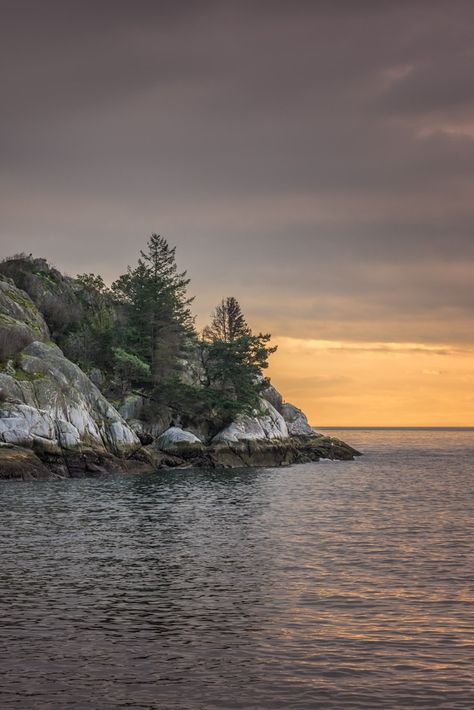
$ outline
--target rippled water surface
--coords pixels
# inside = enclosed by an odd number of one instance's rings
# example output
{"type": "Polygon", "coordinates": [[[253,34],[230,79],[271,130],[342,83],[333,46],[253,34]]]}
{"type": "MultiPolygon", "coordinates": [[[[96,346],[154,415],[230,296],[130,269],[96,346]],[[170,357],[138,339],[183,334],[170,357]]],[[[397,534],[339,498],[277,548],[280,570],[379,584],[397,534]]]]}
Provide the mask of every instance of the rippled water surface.
{"type": "Polygon", "coordinates": [[[474,583],[474,431],[365,431],[341,432],[341,436],[367,453],[359,461],[302,465],[287,469],[180,472],[57,482],[6,482],[0,485],[0,670],[0,705],[1,709],[123,708],[191,709],[198,708],[336,708],[445,708],[451,710],[474,707],[474,583]]]}

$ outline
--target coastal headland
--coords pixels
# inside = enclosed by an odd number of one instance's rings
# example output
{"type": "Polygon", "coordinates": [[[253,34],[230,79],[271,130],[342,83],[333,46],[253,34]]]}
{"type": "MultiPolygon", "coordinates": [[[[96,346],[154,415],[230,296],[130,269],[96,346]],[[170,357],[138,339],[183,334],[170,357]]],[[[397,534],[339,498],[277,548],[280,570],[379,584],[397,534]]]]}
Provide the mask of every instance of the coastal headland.
{"type": "Polygon", "coordinates": [[[252,334],[235,299],[226,299],[217,309],[208,332],[200,339],[186,320],[190,301],[184,293],[187,280],[175,270],[174,251],[161,239],[160,265],[167,259],[168,272],[161,270],[158,281],[152,282],[154,264],[142,259],[137,268],[121,277],[120,288],[110,289],[94,274],[71,279],[50,266],[46,260],[20,255],[0,263],[0,479],[50,479],[158,470],[162,468],[283,466],[322,459],[352,460],[359,452],[340,440],[316,433],[301,410],[286,401],[262,374],[271,349],[267,344],[270,336],[252,334]],[[137,287],[153,289],[145,296],[139,312],[151,308],[141,327],[133,310],[138,304],[137,287]],[[224,330],[231,323],[237,324],[233,335],[224,330]]]}

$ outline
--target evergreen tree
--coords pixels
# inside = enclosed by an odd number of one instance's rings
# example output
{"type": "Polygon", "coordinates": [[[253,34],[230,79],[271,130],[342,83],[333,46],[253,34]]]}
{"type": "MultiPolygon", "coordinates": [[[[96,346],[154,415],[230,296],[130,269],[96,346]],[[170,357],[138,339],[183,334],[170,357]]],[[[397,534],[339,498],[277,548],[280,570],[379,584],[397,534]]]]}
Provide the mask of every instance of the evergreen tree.
{"type": "Polygon", "coordinates": [[[214,404],[231,418],[240,411],[249,411],[258,405],[260,391],[267,385],[267,379],[262,376],[263,372],[268,366],[268,357],[277,350],[276,346],[269,346],[270,334],[253,334],[246,321],[239,305],[235,298],[230,297],[221,301],[213,313],[211,325],[203,330],[203,340],[201,346],[201,357],[204,374],[204,386],[208,391],[207,396],[214,404]]]}
{"type": "Polygon", "coordinates": [[[175,248],[171,248],[163,237],[153,234],[148,242],[146,251],[140,251],[141,256],[135,269],[128,267],[127,273],[119,277],[111,287],[118,303],[123,307],[125,315],[121,338],[126,350],[134,354],[150,366],[152,380],[155,384],[173,375],[178,366],[178,359],[183,352],[187,338],[194,333],[193,320],[189,307],[193,299],[188,297],[186,291],[189,281],[185,272],[178,272],[175,260],[175,248]]]}
{"type": "Polygon", "coordinates": [[[83,274],[77,276],[74,282],[74,293],[77,300],[75,306],[79,308],[80,316],[78,324],[67,333],[60,341],[65,353],[77,361],[86,369],[95,367],[105,371],[109,370],[113,359],[113,348],[116,336],[115,317],[112,296],[110,290],[105,284],[101,276],[92,274],[83,274]]]}
{"type": "Polygon", "coordinates": [[[218,340],[229,343],[245,335],[250,335],[250,329],[243,315],[240,305],[235,297],[231,296],[222,300],[215,309],[211,316],[211,324],[204,329],[203,334],[204,339],[211,341],[218,340]]]}

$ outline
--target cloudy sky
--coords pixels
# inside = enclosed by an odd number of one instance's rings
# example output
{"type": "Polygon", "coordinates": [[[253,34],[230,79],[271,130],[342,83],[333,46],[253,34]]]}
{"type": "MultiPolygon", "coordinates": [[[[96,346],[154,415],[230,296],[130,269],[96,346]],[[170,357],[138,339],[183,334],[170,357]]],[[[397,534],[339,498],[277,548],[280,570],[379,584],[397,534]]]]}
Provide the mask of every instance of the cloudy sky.
{"type": "Polygon", "coordinates": [[[221,296],[236,295],[253,327],[271,331],[279,346],[270,373],[287,398],[306,408],[314,425],[474,424],[474,4],[468,0],[382,0],[162,2],[158,0],[0,0],[0,125],[0,257],[24,250],[46,257],[67,273],[100,272],[110,281],[132,263],[151,232],[161,233],[177,246],[178,265],[188,269],[200,326],[221,296]]]}

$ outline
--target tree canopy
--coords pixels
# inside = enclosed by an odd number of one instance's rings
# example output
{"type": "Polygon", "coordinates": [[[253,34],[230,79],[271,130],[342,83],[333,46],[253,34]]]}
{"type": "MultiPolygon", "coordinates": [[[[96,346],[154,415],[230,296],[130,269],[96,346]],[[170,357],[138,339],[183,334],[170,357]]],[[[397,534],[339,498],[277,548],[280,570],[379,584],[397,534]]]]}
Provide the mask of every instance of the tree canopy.
{"type": "Polygon", "coordinates": [[[239,303],[235,297],[229,296],[221,301],[217,306],[211,316],[212,319],[210,324],[204,328],[203,335],[204,339],[211,341],[222,341],[228,343],[246,335],[250,335],[250,329],[244,317],[239,303]]]}
{"type": "Polygon", "coordinates": [[[149,365],[152,378],[155,385],[165,378],[172,375],[177,367],[177,359],[185,352],[185,340],[194,335],[194,320],[189,307],[194,299],[187,296],[187,288],[189,281],[185,272],[178,272],[175,257],[175,247],[171,248],[166,240],[155,233],[148,241],[147,250],[140,252],[141,256],[135,268],[128,267],[127,272],[118,278],[112,285],[112,291],[117,302],[123,309],[125,317],[120,333],[124,348],[136,355],[149,365]]]}
{"type": "Polygon", "coordinates": [[[266,385],[267,381],[263,376],[263,372],[268,366],[268,357],[276,351],[276,346],[270,346],[270,334],[253,334],[245,319],[238,301],[233,296],[222,300],[211,316],[211,324],[204,329],[201,349],[203,369],[205,374],[204,386],[215,393],[216,399],[224,402],[227,409],[234,414],[239,411],[249,411],[257,406],[260,392],[266,385]]]}
{"type": "Polygon", "coordinates": [[[270,334],[253,333],[236,298],[230,295],[219,302],[200,338],[196,332],[191,307],[193,298],[188,295],[189,277],[177,268],[175,251],[161,235],[153,234],[140,254],[135,266],[131,266],[109,287],[100,275],[82,274],[73,279],[62,275],[44,260],[22,255],[0,264],[0,270],[28,292],[45,316],[53,338],[69,357],[91,374],[107,396],[117,403],[129,392],[138,392],[159,411],[162,406],[180,415],[182,421],[205,420],[223,425],[240,412],[250,411],[258,405],[260,393],[266,382],[263,374],[268,365],[268,358],[277,349],[270,345],[270,334]]]}

